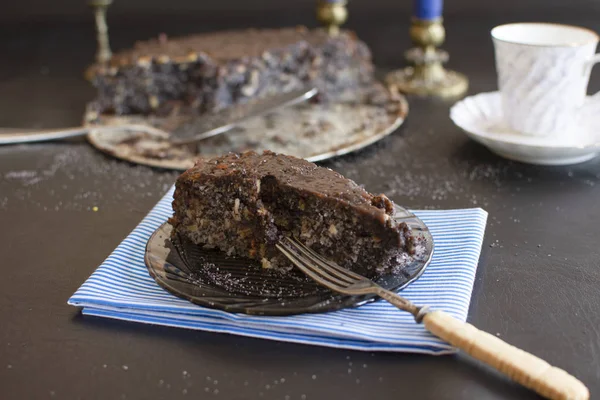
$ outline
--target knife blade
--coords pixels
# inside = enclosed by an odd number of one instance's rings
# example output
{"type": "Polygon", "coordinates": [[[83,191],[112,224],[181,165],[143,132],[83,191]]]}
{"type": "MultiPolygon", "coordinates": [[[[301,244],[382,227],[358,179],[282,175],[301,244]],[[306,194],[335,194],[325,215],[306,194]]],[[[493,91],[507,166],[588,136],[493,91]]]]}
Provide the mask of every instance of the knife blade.
{"type": "Polygon", "coordinates": [[[145,124],[135,124],[88,126],[70,128],[43,130],[38,130],[7,128],[0,128],[0,145],[9,144],[38,142],[64,139],[88,134],[90,130],[117,131],[135,131],[148,133],[163,140],[167,140],[176,145],[188,144],[200,141],[229,131],[250,118],[256,117],[303,102],[317,95],[317,88],[303,88],[281,94],[269,96],[261,99],[256,99],[244,104],[234,106],[217,113],[199,116],[187,116],[185,122],[171,132],[167,132],[161,129],[145,124]]]}
{"type": "Polygon", "coordinates": [[[298,104],[308,100],[317,94],[317,89],[311,87],[291,91],[284,93],[253,100],[247,103],[235,106],[214,114],[193,118],[187,123],[174,131],[169,139],[172,144],[188,144],[212,137],[229,131],[245,121],[252,118],[264,115],[282,108],[298,104]]]}

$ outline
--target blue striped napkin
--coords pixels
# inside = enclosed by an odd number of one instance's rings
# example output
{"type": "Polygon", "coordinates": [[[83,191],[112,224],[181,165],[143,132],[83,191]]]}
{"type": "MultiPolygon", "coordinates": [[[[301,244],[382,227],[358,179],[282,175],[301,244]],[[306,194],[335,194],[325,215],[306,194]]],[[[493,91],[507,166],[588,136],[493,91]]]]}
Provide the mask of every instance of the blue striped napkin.
{"type": "MultiPolygon", "coordinates": [[[[348,309],[322,314],[309,314],[281,317],[269,317],[227,313],[223,311],[200,307],[170,294],[157,285],[147,272],[143,257],[146,243],[151,233],[172,214],[171,205],[173,189],[171,189],[135,229],[96,270],[69,300],[67,304],[83,307],[82,314],[146,323],[225,333],[283,341],[370,351],[390,351],[441,354],[454,352],[452,347],[427,332],[422,325],[416,324],[410,314],[400,311],[383,300],[354,309],[348,309]]],[[[419,305],[429,305],[433,308],[445,310],[460,320],[466,320],[474,280],[488,214],[480,208],[442,211],[414,211],[428,226],[434,238],[435,250],[432,262],[421,277],[402,291],[404,296],[419,305]]]]}

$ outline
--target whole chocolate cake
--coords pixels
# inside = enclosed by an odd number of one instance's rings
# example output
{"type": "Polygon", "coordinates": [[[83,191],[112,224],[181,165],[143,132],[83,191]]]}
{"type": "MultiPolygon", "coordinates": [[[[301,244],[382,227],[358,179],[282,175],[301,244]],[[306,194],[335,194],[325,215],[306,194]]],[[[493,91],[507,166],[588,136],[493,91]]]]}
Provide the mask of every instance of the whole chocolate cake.
{"type": "Polygon", "coordinates": [[[301,27],[297,28],[262,30],[229,31],[169,39],[163,34],[157,39],[137,43],[134,49],[115,54],[108,65],[98,68],[94,81],[99,93],[94,105],[99,113],[130,114],[168,114],[175,107],[188,107],[200,113],[220,110],[233,104],[242,103],[252,98],[288,91],[309,85],[317,86],[323,99],[351,98],[354,90],[373,81],[373,67],[370,53],[366,45],[349,32],[342,32],[336,36],[331,36],[322,30],[311,30],[301,27]]]}
{"type": "Polygon", "coordinates": [[[289,269],[292,265],[274,246],[282,236],[294,237],[324,256],[347,268],[369,277],[400,267],[413,251],[414,239],[408,225],[393,220],[394,204],[384,195],[373,196],[350,180],[335,172],[298,158],[266,151],[262,154],[248,152],[241,154],[230,154],[209,160],[199,160],[194,167],[182,174],[177,180],[173,203],[174,215],[170,221],[174,228],[173,232],[207,248],[216,248],[229,254],[259,260],[265,268],[289,269]]]}

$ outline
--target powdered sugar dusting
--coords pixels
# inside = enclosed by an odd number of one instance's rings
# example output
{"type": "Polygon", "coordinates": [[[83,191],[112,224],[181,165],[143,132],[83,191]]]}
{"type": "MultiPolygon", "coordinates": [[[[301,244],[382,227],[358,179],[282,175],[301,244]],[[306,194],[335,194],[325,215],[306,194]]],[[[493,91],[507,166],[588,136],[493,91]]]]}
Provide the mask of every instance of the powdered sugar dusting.
{"type": "Polygon", "coordinates": [[[15,158],[12,169],[0,171],[0,210],[19,205],[39,208],[46,211],[102,209],[106,207],[121,204],[133,206],[141,198],[159,198],[173,183],[179,173],[171,171],[159,171],[146,167],[133,165],[104,156],[86,144],[54,144],[9,146],[0,148],[0,157],[15,158]],[[13,156],[20,155],[19,159],[13,156]],[[28,157],[23,157],[24,152],[28,157]]]}

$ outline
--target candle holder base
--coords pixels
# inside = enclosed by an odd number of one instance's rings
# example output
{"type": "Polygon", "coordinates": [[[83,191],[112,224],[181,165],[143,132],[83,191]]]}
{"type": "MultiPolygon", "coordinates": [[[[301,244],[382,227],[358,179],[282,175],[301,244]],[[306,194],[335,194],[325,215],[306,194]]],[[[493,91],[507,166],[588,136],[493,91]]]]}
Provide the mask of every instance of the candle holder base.
{"type": "Polygon", "coordinates": [[[446,70],[442,65],[448,61],[449,56],[446,51],[439,49],[445,38],[445,32],[442,17],[430,20],[424,20],[416,18],[412,19],[410,30],[410,37],[415,46],[406,52],[405,57],[412,66],[392,72],[386,76],[386,82],[397,87],[402,93],[445,98],[459,97],[468,90],[468,80],[466,76],[457,72],[446,70]]]}
{"type": "Polygon", "coordinates": [[[468,80],[466,76],[460,73],[449,70],[443,70],[443,75],[435,80],[429,80],[422,76],[415,67],[406,67],[406,68],[394,71],[390,73],[386,76],[386,82],[390,85],[396,86],[398,90],[406,94],[412,94],[420,96],[428,96],[444,98],[452,98],[459,97],[467,91],[468,87],[468,80]]]}

